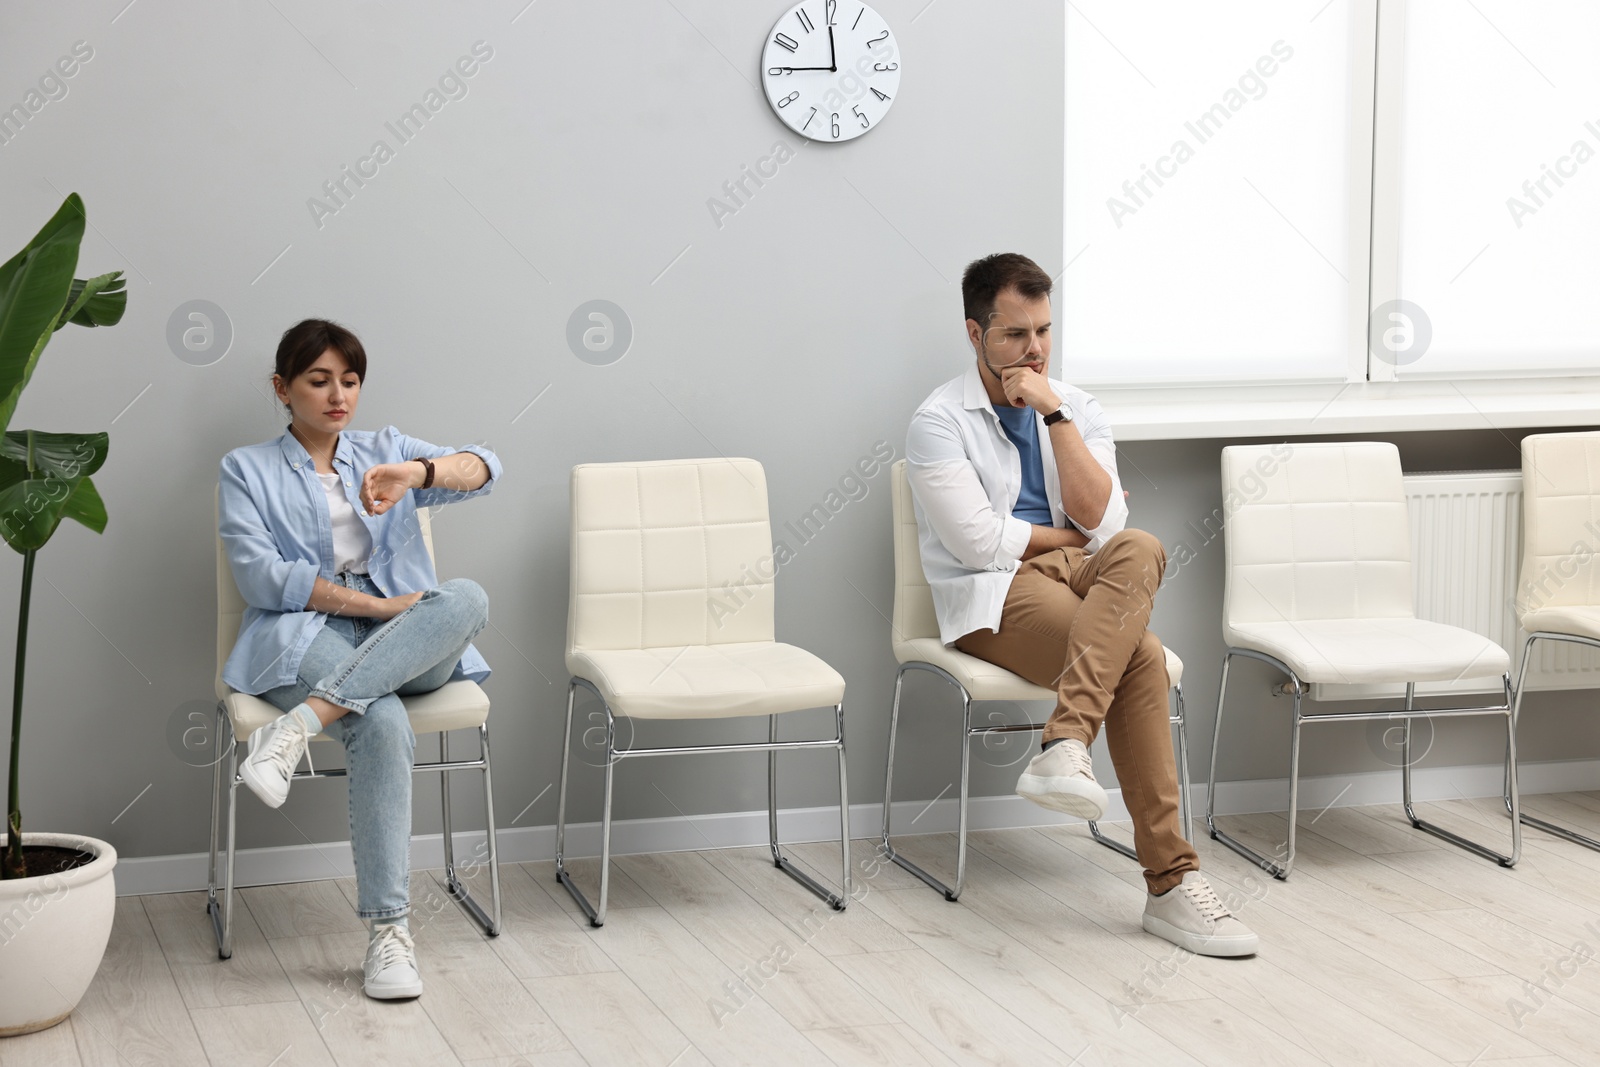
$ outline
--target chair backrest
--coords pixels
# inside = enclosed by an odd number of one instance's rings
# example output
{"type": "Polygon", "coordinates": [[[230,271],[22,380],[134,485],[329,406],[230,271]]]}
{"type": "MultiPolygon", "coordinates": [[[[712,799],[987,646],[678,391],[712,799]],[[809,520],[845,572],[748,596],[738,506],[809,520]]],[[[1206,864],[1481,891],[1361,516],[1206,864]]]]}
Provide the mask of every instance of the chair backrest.
{"type": "Polygon", "coordinates": [[[920,544],[914,499],[906,472],[907,460],[899,459],[891,467],[895,584],[891,639],[895,646],[914,639],[939,636],[939,628],[930,586],[925,576],[920,555],[920,544]]]}
{"type": "MultiPolygon", "coordinates": [[[[214,527],[216,531],[217,643],[216,672],[214,682],[215,691],[219,699],[227,695],[229,689],[222,681],[223,666],[237,639],[247,604],[238,589],[228,562],[221,537],[218,509],[219,488],[214,494],[214,527]]],[[[416,512],[423,541],[431,560],[435,558],[428,509],[419,508],[416,512]]]]}
{"type": "Polygon", "coordinates": [[[1519,616],[1544,607],[1600,606],[1600,431],[1562,434],[1535,434],[1522,439],[1523,555],[1516,597],[1519,616]]]}
{"type": "Polygon", "coordinates": [[[1408,517],[1398,450],[1393,444],[1377,442],[1328,442],[1224,447],[1221,457],[1225,558],[1224,627],[1266,622],[1415,617],[1408,517]]]}
{"type": "Polygon", "coordinates": [[[570,583],[567,651],[633,649],[774,640],[774,576],[787,557],[775,550],[771,535],[764,470],[759,462],[742,457],[579,465],[571,473],[570,583]]]}

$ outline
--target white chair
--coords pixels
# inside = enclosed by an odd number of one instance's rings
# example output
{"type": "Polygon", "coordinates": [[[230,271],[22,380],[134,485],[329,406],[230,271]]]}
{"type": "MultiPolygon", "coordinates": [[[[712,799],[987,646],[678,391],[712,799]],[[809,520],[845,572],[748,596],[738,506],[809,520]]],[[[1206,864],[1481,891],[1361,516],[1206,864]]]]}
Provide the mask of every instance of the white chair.
{"type": "Polygon", "coordinates": [[[842,703],[845,679],[816,655],[774,640],[774,560],[764,470],[755,460],[721,458],[577,465],[571,475],[571,568],[566,663],[570,673],[557,821],[556,874],[596,928],[605,922],[608,896],[613,774],[617,762],[637,757],[738,752],[767,752],[769,845],[774,863],[840,912],[850,896],[848,798],[842,703]],[[842,864],[841,891],[836,894],[790,864],[777,841],[776,751],[821,749],[837,752],[842,864]],[[568,772],[571,756],[575,695],[581,685],[603,704],[606,725],[600,876],[596,906],[575,885],[564,861],[568,772]],[[667,720],[744,717],[768,716],[768,740],[654,748],[616,745],[616,719],[667,720]],[[836,736],[822,740],[777,741],[777,716],[783,713],[832,706],[836,736]]]}
{"type": "MultiPolygon", "coordinates": [[[[973,727],[972,706],[975,701],[1056,701],[1058,694],[991,663],[942,645],[932,595],[922,567],[914,502],[903,459],[892,465],[895,589],[891,638],[898,666],[889,731],[881,845],[885,855],[954,902],[962,891],[965,873],[971,739],[993,733],[1038,732],[1046,725],[1042,722],[973,727]],[[892,776],[903,679],[909,670],[925,670],[955,687],[963,696],[962,740],[955,886],[948,886],[896,852],[891,843],[892,776]]],[[[1169,721],[1177,728],[1177,758],[1181,787],[1180,800],[1186,836],[1192,838],[1193,830],[1189,804],[1190,784],[1182,686],[1182,661],[1168,648],[1165,660],[1175,705],[1169,721]]],[[[1135,850],[1102,834],[1095,822],[1089,821],[1090,832],[1096,841],[1137,861],[1135,850]]]]}
{"type": "MultiPolygon", "coordinates": [[[[1402,720],[1402,802],[1412,826],[1508,868],[1517,862],[1521,846],[1520,824],[1514,823],[1509,857],[1418,818],[1412,804],[1411,734],[1413,717],[1505,716],[1510,754],[1515,754],[1508,654],[1491,640],[1467,630],[1416,618],[1408,515],[1398,451],[1393,444],[1374,442],[1295,443],[1285,458],[1283,445],[1225,447],[1221,453],[1221,476],[1227,515],[1225,530],[1224,657],[1208,786],[1207,823],[1211,835],[1280,880],[1288,877],[1295,855],[1301,727],[1307,723],[1402,720]],[[1293,700],[1290,747],[1288,829],[1279,864],[1217,829],[1215,817],[1217,762],[1230,662],[1235,656],[1256,659],[1285,673],[1293,700]],[[1403,683],[1405,704],[1398,710],[1303,713],[1304,683],[1403,683]],[[1501,705],[1420,710],[1413,708],[1417,682],[1500,676],[1506,700],[1501,705]]],[[[1514,767],[1506,790],[1514,812],[1518,804],[1514,767]]]]}
{"type": "MultiPolygon", "coordinates": [[[[1600,432],[1529,435],[1522,440],[1524,518],[1523,555],[1516,605],[1522,630],[1527,632],[1516,689],[1513,718],[1519,720],[1534,644],[1539,641],[1558,641],[1600,649],[1600,541],[1595,537],[1600,514],[1600,432]]],[[[1520,822],[1598,851],[1600,842],[1570,829],[1521,813],[1520,822]]],[[[1512,810],[1509,789],[1505,795],[1508,812],[1512,810]]]]}
{"type": "MultiPolygon", "coordinates": [[[[447,891],[491,937],[501,930],[500,886],[493,807],[488,727],[489,698],[475,682],[457,679],[430,693],[402,697],[414,734],[439,733],[440,758],[434,762],[414,763],[413,773],[440,773],[441,779],[443,842],[447,891]],[[449,773],[461,770],[481,770],[486,811],[486,859],[490,877],[491,907],[487,914],[458,877],[454,856],[449,773]],[[468,729],[477,730],[480,752],[476,759],[450,760],[448,732],[468,729]]],[[[238,774],[239,748],[255,730],[283,714],[275,706],[258,697],[233,691],[221,680],[222,667],[237,638],[246,604],[237,589],[219,534],[216,549],[218,615],[216,693],[218,697],[210,846],[210,868],[207,910],[212,919],[220,959],[231,958],[237,790],[243,780],[238,774]],[[224,781],[222,764],[227,757],[227,821],[223,884],[219,900],[218,867],[220,804],[224,781]]],[[[291,781],[347,776],[345,768],[296,772],[291,781]]],[[[418,520],[430,559],[434,554],[428,510],[418,509],[418,520]]],[[[312,742],[338,743],[325,734],[318,734],[312,742]]]]}

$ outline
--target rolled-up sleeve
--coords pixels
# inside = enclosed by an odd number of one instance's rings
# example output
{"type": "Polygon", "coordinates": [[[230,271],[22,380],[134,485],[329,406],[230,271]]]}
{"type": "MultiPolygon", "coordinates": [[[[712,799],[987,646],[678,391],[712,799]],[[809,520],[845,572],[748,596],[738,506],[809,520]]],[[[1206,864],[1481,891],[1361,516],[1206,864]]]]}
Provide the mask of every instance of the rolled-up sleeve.
{"type": "Polygon", "coordinates": [[[387,427],[384,432],[393,434],[395,442],[404,461],[426,458],[432,460],[460,452],[469,452],[483,460],[489,471],[489,477],[483,485],[473,490],[460,490],[437,486],[426,489],[413,489],[413,496],[418,507],[430,508],[489,494],[501,475],[503,468],[496,455],[487,448],[476,445],[468,445],[460,448],[434,445],[406,435],[391,427],[387,427]]]}
{"type": "Polygon", "coordinates": [[[248,604],[263,610],[278,612],[301,612],[306,610],[318,573],[317,568],[304,560],[288,561],[283,558],[249,491],[237,461],[231,453],[221,463],[219,486],[219,533],[238,590],[248,604]]]}
{"type": "Polygon", "coordinates": [[[1091,553],[1097,551],[1109,538],[1125,528],[1129,513],[1117,469],[1115,445],[1109,421],[1096,399],[1085,394],[1083,398],[1082,415],[1075,418],[1086,446],[1095,460],[1110,476],[1109,496],[1100,523],[1092,528],[1086,528],[1077,523],[1072,522],[1090,541],[1084,548],[1091,553]]]}
{"type": "Polygon", "coordinates": [[[910,424],[907,443],[907,475],[913,494],[940,542],[962,564],[976,570],[1006,570],[1021,558],[1032,536],[1032,524],[1013,516],[999,514],[992,506],[974,466],[966,454],[957,429],[926,409],[917,412],[910,424]]]}

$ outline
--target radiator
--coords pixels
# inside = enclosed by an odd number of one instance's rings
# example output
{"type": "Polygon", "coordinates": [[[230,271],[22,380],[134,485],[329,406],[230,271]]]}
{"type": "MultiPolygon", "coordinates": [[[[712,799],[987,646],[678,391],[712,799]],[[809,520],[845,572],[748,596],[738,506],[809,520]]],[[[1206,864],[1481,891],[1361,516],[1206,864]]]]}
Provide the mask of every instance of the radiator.
{"type": "MultiPolygon", "coordinates": [[[[1520,470],[1412,473],[1404,478],[1410,521],[1416,613],[1420,618],[1465,628],[1492,639],[1508,651],[1515,684],[1525,637],[1516,618],[1515,595],[1522,555],[1522,476],[1520,470]]],[[[1568,643],[1540,642],[1535,648],[1527,685],[1532,690],[1600,687],[1600,652],[1568,643]]],[[[1404,686],[1312,684],[1311,697],[1318,700],[1362,699],[1403,695],[1404,686]]],[[[1494,679],[1471,679],[1458,682],[1418,683],[1417,695],[1501,692],[1494,679]]]]}

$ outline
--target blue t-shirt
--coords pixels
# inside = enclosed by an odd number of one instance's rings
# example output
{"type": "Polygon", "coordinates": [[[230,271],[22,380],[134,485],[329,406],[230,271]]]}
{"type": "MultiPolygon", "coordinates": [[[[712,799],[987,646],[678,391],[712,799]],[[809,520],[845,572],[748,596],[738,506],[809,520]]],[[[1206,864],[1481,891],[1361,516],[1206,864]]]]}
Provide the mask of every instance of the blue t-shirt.
{"type": "Polygon", "coordinates": [[[1021,458],[1021,485],[1013,516],[1036,525],[1052,526],[1053,519],[1046,493],[1035,411],[1030,407],[997,406],[994,409],[1006,434],[1019,450],[1021,458]]]}

